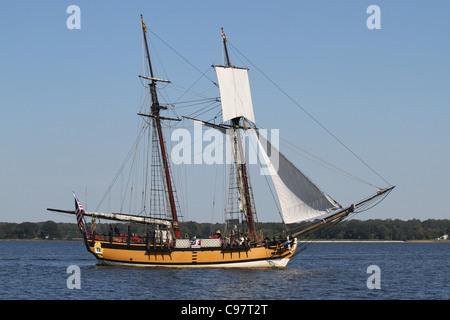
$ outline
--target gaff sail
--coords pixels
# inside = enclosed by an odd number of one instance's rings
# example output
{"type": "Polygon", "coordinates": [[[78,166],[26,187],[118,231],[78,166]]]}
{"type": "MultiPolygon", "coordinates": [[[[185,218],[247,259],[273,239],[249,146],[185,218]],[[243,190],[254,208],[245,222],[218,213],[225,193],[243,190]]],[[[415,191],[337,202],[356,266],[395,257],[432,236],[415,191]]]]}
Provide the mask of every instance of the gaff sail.
{"type": "Polygon", "coordinates": [[[266,165],[267,172],[271,177],[280,203],[283,219],[286,224],[295,223],[314,218],[327,214],[337,209],[342,208],[340,204],[335,201],[323,191],[288,160],[260,134],[254,131],[259,145],[259,149],[266,165]],[[271,157],[268,156],[268,150],[271,150],[271,157]]]}

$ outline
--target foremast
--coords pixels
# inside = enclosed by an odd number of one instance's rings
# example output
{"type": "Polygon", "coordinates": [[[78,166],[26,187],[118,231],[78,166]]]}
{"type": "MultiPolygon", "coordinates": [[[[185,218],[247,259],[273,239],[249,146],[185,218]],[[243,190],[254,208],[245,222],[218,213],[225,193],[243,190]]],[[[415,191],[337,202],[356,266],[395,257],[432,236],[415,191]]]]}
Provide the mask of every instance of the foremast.
{"type": "Polygon", "coordinates": [[[141,77],[151,81],[149,85],[151,98],[151,114],[139,114],[139,115],[152,118],[153,125],[156,129],[161,154],[168,197],[169,205],[173,221],[172,220],[172,225],[175,236],[177,239],[181,238],[179,227],[176,204],[175,203],[174,190],[170,173],[165,143],[162,132],[161,119],[166,119],[160,116],[160,111],[162,108],[159,103],[156,88],[156,84],[158,81],[163,82],[169,82],[166,80],[158,79],[154,77],[148,45],[146,33],[146,26],[141,15],[142,28],[150,76],[151,78],[141,77]]]}
{"type": "MultiPolygon", "coordinates": [[[[240,195],[241,207],[248,224],[248,232],[251,240],[255,240],[255,221],[254,217],[255,213],[252,204],[250,194],[248,171],[247,170],[240,132],[240,129],[245,127],[239,123],[244,121],[242,116],[231,118],[231,122],[234,128],[233,145],[233,150],[236,168],[237,168],[237,175],[239,195],[240,195]]],[[[224,49],[226,63],[226,67],[235,68],[231,64],[228,53],[227,40],[222,27],[221,31],[224,49]]]]}

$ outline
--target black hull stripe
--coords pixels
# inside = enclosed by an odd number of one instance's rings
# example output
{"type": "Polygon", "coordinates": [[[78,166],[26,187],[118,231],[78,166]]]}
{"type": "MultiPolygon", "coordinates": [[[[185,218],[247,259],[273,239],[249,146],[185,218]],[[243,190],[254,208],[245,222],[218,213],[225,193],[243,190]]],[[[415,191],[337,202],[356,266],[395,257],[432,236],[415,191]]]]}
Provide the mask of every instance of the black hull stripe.
{"type": "Polygon", "coordinates": [[[107,259],[97,257],[98,260],[103,261],[107,261],[115,263],[130,264],[140,265],[147,266],[181,266],[185,265],[200,266],[228,264],[234,264],[254,262],[262,261],[266,261],[281,259],[289,255],[289,253],[281,256],[275,257],[263,258],[255,259],[251,259],[235,261],[212,262],[205,262],[199,263],[195,262],[191,263],[166,263],[168,262],[154,263],[141,262],[131,261],[127,261],[107,259]]]}

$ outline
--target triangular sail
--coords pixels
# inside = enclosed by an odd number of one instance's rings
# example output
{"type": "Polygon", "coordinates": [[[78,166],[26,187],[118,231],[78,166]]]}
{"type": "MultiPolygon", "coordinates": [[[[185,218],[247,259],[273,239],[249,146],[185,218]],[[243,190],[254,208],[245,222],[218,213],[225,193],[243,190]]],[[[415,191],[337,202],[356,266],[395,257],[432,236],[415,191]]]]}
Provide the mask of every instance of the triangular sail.
{"type": "Polygon", "coordinates": [[[277,193],[281,208],[283,219],[286,224],[294,223],[318,217],[342,207],[325,193],[299,170],[265,139],[260,134],[256,133],[260,151],[260,153],[263,157],[267,167],[268,173],[271,177],[277,193]],[[271,150],[271,157],[268,156],[267,150],[271,150]]]}
{"type": "Polygon", "coordinates": [[[221,66],[215,66],[215,68],[218,80],[222,107],[222,112],[223,122],[239,117],[244,117],[254,123],[255,123],[248,73],[248,69],[228,66],[227,67],[221,66]]]}

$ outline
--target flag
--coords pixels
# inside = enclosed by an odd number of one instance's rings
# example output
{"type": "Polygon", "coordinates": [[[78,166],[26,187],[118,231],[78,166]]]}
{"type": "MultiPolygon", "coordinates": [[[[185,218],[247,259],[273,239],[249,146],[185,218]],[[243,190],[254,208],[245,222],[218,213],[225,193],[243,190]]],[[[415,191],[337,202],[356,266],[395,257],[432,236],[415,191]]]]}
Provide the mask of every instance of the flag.
{"type": "Polygon", "coordinates": [[[221,28],[222,39],[223,38],[226,42],[226,38],[225,34],[223,30],[223,28],[221,28]]]}
{"type": "Polygon", "coordinates": [[[73,193],[75,200],[75,212],[77,220],[78,226],[81,232],[83,232],[84,228],[84,215],[85,211],[84,210],[77,198],[75,194],[76,193],[73,193]]]}
{"type": "Polygon", "coordinates": [[[142,15],[141,16],[140,20],[141,20],[144,31],[145,33],[146,31],[146,26],[143,20],[142,15]]]}

